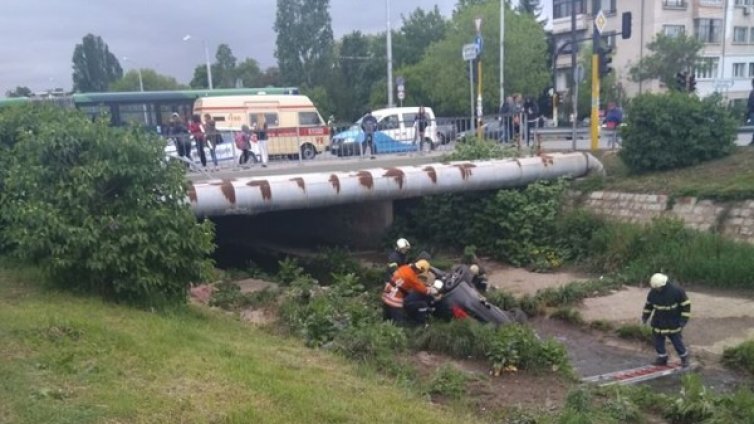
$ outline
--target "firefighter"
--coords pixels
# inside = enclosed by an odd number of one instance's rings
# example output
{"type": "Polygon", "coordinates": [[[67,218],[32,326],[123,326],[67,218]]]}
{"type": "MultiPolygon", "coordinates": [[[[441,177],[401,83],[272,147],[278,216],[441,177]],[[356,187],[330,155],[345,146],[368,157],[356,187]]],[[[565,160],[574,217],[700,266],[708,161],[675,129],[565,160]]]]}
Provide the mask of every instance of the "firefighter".
{"type": "Polygon", "coordinates": [[[405,324],[411,321],[422,325],[426,320],[429,304],[433,296],[437,296],[438,290],[425,284],[418,276],[429,273],[430,265],[427,260],[421,259],[414,263],[398,267],[389,282],[386,283],[382,296],[383,306],[383,318],[401,324],[405,324]]]}
{"type": "Polygon", "coordinates": [[[652,365],[665,366],[668,362],[668,355],[666,351],[666,337],[669,338],[681,360],[681,364],[684,368],[689,366],[689,353],[683,342],[682,331],[690,317],[691,303],[683,289],[668,281],[668,275],[657,273],[650,278],[651,289],[648,294],[642,317],[642,321],[645,325],[651,316],[651,323],[657,356],[652,365]]]}
{"type": "Polygon", "coordinates": [[[408,254],[411,248],[410,243],[405,238],[401,238],[396,241],[395,249],[388,254],[388,263],[387,267],[386,280],[389,281],[392,277],[395,271],[400,267],[409,263],[408,254]]]}

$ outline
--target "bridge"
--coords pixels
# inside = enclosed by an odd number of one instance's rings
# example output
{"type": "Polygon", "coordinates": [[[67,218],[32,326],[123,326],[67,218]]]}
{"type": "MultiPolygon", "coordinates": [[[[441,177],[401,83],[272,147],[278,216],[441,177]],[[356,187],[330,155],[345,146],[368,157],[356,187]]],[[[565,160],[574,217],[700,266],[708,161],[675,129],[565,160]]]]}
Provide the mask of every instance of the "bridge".
{"type": "Polygon", "coordinates": [[[350,170],[324,172],[315,168],[308,168],[278,175],[232,176],[191,182],[189,199],[196,216],[211,218],[217,222],[231,222],[231,232],[244,233],[243,237],[271,236],[302,237],[322,241],[337,242],[358,239],[364,244],[374,243],[393,222],[393,201],[440,194],[520,187],[541,180],[551,180],[563,177],[579,178],[593,172],[603,172],[602,164],[591,154],[584,152],[547,154],[522,158],[476,161],[438,162],[436,157],[425,158],[422,163],[400,166],[365,167],[363,160],[350,170]]]}

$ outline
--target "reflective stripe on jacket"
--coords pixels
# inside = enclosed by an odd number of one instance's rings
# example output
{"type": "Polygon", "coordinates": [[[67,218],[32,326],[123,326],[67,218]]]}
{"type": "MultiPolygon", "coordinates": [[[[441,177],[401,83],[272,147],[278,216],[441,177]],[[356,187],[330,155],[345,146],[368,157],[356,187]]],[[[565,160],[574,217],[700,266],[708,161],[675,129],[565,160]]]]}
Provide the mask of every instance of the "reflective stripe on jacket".
{"type": "Polygon", "coordinates": [[[646,321],[652,314],[651,325],[655,333],[662,334],[672,334],[680,332],[690,318],[691,308],[691,303],[683,289],[672,283],[669,283],[660,290],[650,290],[642,315],[642,319],[646,321]]]}
{"type": "Polygon", "coordinates": [[[382,296],[382,301],[388,306],[398,308],[402,308],[404,299],[409,293],[416,292],[424,294],[429,294],[429,289],[418,277],[417,273],[412,269],[410,265],[402,265],[394,273],[391,279],[385,286],[382,296]]]}

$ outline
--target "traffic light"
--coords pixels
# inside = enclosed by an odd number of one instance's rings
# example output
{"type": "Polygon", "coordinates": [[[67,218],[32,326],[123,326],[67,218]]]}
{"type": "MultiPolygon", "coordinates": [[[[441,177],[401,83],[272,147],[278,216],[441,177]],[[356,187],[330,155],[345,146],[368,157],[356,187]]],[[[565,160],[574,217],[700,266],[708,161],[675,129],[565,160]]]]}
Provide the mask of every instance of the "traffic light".
{"type": "Polygon", "coordinates": [[[695,92],[696,88],[696,85],[695,74],[693,73],[692,72],[688,78],[688,91],[691,93],[695,92]]]}
{"type": "Polygon", "coordinates": [[[622,32],[621,30],[622,39],[629,39],[631,36],[632,16],[631,12],[624,12],[622,15],[622,32]]]}
{"type": "Polygon", "coordinates": [[[611,66],[612,62],[612,55],[611,57],[613,51],[612,47],[607,47],[603,48],[600,48],[598,52],[599,58],[599,73],[600,77],[604,77],[613,71],[611,66]]]}
{"type": "Polygon", "coordinates": [[[676,81],[677,89],[680,91],[686,91],[688,87],[688,77],[686,72],[678,72],[676,75],[676,81]]]}

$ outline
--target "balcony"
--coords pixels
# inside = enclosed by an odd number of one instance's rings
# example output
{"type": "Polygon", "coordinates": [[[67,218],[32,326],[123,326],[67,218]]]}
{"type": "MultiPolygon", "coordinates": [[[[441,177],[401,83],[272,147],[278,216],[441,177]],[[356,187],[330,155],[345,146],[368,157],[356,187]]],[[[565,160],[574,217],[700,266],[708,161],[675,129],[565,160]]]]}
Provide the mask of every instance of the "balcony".
{"type": "Polygon", "coordinates": [[[663,0],[663,8],[667,10],[686,10],[688,7],[688,1],[686,0],[663,0]]]}

